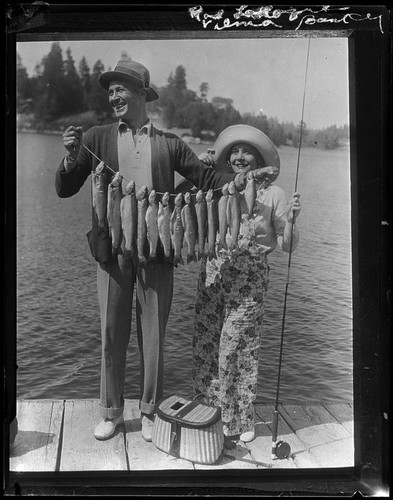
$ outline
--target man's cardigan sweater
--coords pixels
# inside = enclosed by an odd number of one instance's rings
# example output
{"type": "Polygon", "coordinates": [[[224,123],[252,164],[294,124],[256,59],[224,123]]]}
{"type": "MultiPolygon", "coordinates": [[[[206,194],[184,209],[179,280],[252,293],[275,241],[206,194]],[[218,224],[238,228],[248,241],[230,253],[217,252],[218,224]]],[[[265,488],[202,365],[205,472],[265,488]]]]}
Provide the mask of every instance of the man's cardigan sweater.
{"type": "MultiPolygon", "coordinates": [[[[153,189],[161,193],[168,192],[175,193],[175,171],[184,177],[199,189],[205,190],[218,188],[235,179],[235,174],[224,174],[204,165],[186,143],[177,136],[151,127],[151,156],[153,189]]],[[[72,196],[78,192],[88,177],[96,168],[99,161],[81,145],[75,167],[69,171],[65,171],[63,159],[56,173],[55,184],[57,195],[63,198],[72,196]]],[[[83,137],[83,143],[99,158],[114,171],[119,171],[117,145],[118,123],[93,127],[86,132],[83,137]]],[[[109,233],[100,231],[98,227],[96,214],[92,209],[92,229],[87,235],[92,254],[99,263],[109,262],[111,258],[111,247],[109,233]]],[[[113,175],[107,168],[108,183],[113,175]]],[[[160,261],[163,253],[159,251],[158,255],[160,261]]]]}

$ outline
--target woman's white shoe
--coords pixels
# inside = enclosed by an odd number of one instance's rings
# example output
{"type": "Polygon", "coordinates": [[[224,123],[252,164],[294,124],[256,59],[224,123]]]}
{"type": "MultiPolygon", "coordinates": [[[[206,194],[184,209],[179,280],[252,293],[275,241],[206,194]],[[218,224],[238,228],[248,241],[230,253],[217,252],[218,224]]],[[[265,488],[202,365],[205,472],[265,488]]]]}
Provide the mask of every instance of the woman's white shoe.
{"type": "Polygon", "coordinates": [[[255,437],[255,430],[253,429],[254,430],[246,431],[240,435],[240,440],[244,442],[251,442],[255,437]]]}

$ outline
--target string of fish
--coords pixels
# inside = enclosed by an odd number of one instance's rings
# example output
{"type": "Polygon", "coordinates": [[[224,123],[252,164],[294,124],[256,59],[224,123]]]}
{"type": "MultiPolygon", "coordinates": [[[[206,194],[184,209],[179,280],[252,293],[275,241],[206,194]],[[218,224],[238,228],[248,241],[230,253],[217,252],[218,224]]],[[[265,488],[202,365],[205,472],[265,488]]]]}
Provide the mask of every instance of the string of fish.
{"type": "MultiPolygon", "coordinates": [[[[100,162],[92,176],[93,207],[97,215],[99,228],[103,230],[109,229],[112,245],[112,254],[116,256],[120,252],[122,234],[125,241],[124,251],[129,253],[134,261],[141,265],[146,265],[148,260],[154,262],[159,239],[162,243],[165,261],[171,261],[173,248],[173,263],[176,267],[184,262],[181,252],[185,241],[187,248],[187,263],[206,257],[210,259],[217,257],[216,249],[217,235],[219,235],[217,249],[225,249],[234,250],[237,246],[241,220],[241,211],[239,194],[233,181],[219,189],[222,193],[218,201],[214,198],[214,189],[209,189],[206,194],[201,190],[195,193],[195,203],[190,192],[175,194],[173,210],[169,202],[171,193],[159,193],[144,186],[138,189],[134,181],[128,181],[124,196],[122,188],[122,180],[127,180],[118,172],[114,171],[89,150],[100,162]],[[110,169],[115,175],[108,185],[104,168],[110,169]],[[149,244],[149,255],[147,260],[144,251],[146,239],[149,244]],[[157,194],[162,194],[161,198],[157,203],[157,194]],[[229,245],[227,241],[227,231],[230,235],[229,245]]],[[[247,207],[247,218],[252,214],[256,198],[256,183],[252,175],[247,178],[244,196],[247,207]]]]}
{"type": "MultiPolygon", "coordinates": [[[[102,165],[115,175],[118,173],[114,170],[102,160],[92,151],[84,144],[82,142],[82,146],[98,160],[102,167],[102,165]]],[[[213,192],[217,192],[222,190],[221,186],[220,188],[213,189],[213,192]]],[[[124,179],[124,181],[129,182],[129,178],[128,180],[125,176],[122,176],[122,179],[124,179]]],[[[158,191],[157,191],[156,192],[157,195],[163,195],[166,194],[158,191]]],[[[175,197],[178,195],[176,194],[171,194],[170,192],[169,196],[171,197],[175,197]]],[[[140,186],[135,185],[136,189],[140,188],[142,186],[140,186]]],[[[191,192],[191,196],[196,196],[196,194],[192,193],[191,192]]],[[[205,196],[208,192],[204,192],[205,196]]]]}

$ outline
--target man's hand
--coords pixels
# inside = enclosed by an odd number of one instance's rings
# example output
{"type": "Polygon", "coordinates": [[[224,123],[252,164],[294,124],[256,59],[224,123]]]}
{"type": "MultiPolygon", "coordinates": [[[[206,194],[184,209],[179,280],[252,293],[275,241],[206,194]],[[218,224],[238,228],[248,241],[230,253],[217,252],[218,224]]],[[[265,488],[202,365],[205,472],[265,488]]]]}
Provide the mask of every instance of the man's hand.
{"type": "Polygon", "coordinates": [[[82,142],[83,129],[80,127],[70,126],[64,131],[63,136],[63,144],[66,150],[68,151],[70,160],[76,160],[79,152],[80,146],[82,142]]]}

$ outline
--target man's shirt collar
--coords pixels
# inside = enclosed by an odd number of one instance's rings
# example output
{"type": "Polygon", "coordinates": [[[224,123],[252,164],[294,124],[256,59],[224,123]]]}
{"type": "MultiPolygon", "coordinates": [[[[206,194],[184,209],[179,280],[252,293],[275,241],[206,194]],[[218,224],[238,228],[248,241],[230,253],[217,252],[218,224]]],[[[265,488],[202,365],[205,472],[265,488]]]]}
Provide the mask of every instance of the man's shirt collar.
{"type": "MultiPolygon", "coordinates": [[[[146,133],[147,135],[151,135],[152,121],[151,123],[150,117],[147,122],[140,129],[136,129],[135,134],[136,135],[142,133],[146,133]]],[[[121,133],[131,130],[130,128],[124,121],[120,120],[118,124],[118,131],[121,133]]]]}

